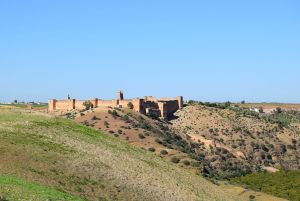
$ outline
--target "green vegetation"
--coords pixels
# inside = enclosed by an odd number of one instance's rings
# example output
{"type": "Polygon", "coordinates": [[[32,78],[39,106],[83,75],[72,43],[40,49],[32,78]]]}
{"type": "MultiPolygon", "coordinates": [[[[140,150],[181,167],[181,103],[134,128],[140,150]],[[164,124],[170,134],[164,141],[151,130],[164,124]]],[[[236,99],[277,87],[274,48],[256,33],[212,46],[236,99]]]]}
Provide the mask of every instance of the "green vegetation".
{"type": "Polygon", "coordinates": [[[188,105],[200,105],[208,107],[212,107],[220,109],[229,109],[227,108],[231,107],[231,102],[228,101],[224,103],[215,103],[205,102],[190,100],[188,103],[188,105]]]}
{"type": "Polygon", "coordinates": [[[155,152],[157,150],[153,147],[152,147],[148,149],[150,152],[155,152]]]}
{"type": "Polygon", "coordinates": [[[139,135],[138,133],[138,137],[141,139],[144,139],[146,137],[144,135],[140,133],[139,135]]]}
{"type": "Polygon", "coordinates": [[[254,195],[250,195],[249,198],[250,201],[254,201],[256,197],[254,195]]]}
{"type": "MultiPolygon", "coordinates": [[[[8,107],[12,107],[26,109],[28,106],[28,104],[24,104],[19,103],[17,104],[0,104],[0,106],[8,107]]],[[[29,104],[33,109],[46,109],[48,106],[48,104],[42,104],[32,103],[34,104],[29,104]]]]}
{"type": "Polygon", "coordinates": [[[86,110],[90,110],[89,109],[93,108],[93,103],[92,105],[91,101],[86,101],[82,104],[84,105],[86,110]]]}
{"type": "Polygon", "coordinates": [[[289,127],[291,123],[300,123],[300,112],[296,111],[282,111],[281,109],[277,108],[276,112],[270,115],[265,116],[264,119],[269,122],[271,123],[278,124],[280,128],[287,127],[289,127]]]}
{"type": "Polygon", "coordinates": [[[233,200],[219,188],[199,176],[180,168],[148,151],[136,148],[127,142],[113,136],[74,122],[69,120],[17,109],[1,109],[0,110],[0,156],[1,160],[0,167],[0,174],[19,178],[13,181],[11,186],[1,183],[6,181],[0,176],[0,195],[3,199],[14,200],[77,200],[127,200],[171,200],[233,200]]]}
{"type": "MultiPolygon", "coordinates": [[[[283,110],[279,107],[278,106],[274,112],[275,113],[261,115],[263,112],[263,108],[259,106],[259,113],[254,111],[249,110],[249,108],[245,107],[239,107],[238,105],[232,106],[230,102],[220,103],[201,102],[197,101],[191,100],[188,103],[188,105],[197,105],[216,108],[219,109],[229,109],[233,111],[240,117],[253,117],[258,119],[262,119],[269,123],[276,124],[281,128],[287,128],[289,127],[291,123],[300,123],[300,112],[292,110],[286,111],[283,110]]],[[[246,103],[241,103],[242,106],[246,103]]]]}
{"type": "Polygon", "coordinates": [[[128,108],[133,109],[134,105],[133,106],[132,102],[129,102],[127,105],[128,108]]]}
{"type": "Polygon", "coordinates": [[[252,190],[259,191],[271,194],[280,197],[288,199],[292,201],[300,201],[300,171],[278,171],[280,172],[272,173],[263,172],[261,173],[256,173],[237,178],[234,178],[230,180],[233,183],[241,185],[245,185],[252,190]]]}
{"type": "Polygon", "coordinates": [[[47,200],[74,201],[78,201],[83,200],[83,199],[76,197],[64,192],[59,191],[55,189],[37,184],[24,181],[25,180],[14,178],[16,177],[5,175],[0,175],[0,194],[1,200],[9,200],[7,201],[14,200],[47,200]]]}
{"type": "Polygon", "coordinates": [[[116,118],[120,116],[119,115],[117,111],[115,110],[108,110],[108,114],[112,115],[114,117],[112,118],[116,118]]]}
{"type": "Polygon", "coordinates": [[[175,156],[174,156],[171,158],[171,162],[176,163],[176,164],[180,162],[180,159],[175,156]]]}
{"type": "Polygon", "coordinates": [[[168,151],[164,150],[162,150],[161,149],[160,154],[164,155],[168,155],[168,151]]]}

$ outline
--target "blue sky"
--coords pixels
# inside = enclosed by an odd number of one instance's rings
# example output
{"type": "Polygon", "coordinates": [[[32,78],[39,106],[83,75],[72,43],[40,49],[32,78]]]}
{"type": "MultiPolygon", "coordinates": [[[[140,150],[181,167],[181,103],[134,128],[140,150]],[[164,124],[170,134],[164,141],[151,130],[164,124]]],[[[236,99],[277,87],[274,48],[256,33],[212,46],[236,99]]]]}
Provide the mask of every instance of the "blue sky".
{"type": "Polygon", "coordinates": [[[114,98],[118,89],[125,90],[125,97],[142,97],[146,95],[153,95],[158,97],[183,95],[187,99],[196,99],[206,101],[238,101],[245,100],[249,102],[289,102],[300,103],[300,2],[289,0],[225,0],[204,1],[196,0],[181,1],[176,0],[126,1],[91,1],[62,0],[36,1],[29,0],[25,1],[0,1],[0,102],[16,99],[28,101],[33,100],[45,101],[49,98],[64,98],[68,94],[79,99],[97,97],[105,99],[114,98]]]}

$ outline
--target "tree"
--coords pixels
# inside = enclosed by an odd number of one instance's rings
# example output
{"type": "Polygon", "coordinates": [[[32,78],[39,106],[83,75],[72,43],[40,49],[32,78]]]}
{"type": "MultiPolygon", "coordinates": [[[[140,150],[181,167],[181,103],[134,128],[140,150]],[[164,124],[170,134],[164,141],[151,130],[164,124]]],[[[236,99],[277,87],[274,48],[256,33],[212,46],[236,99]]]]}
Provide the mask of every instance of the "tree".
{"type": "Polygon", "coordinates": [[[132,102],[130,102],[127,104],[128,108],[133,109],[134,106],[133,106],[132,102]]]}
{"type": "Polygon", "coordinates": [[[280,151],[282,154],[286,153],[287,149],[286,150],[286,145],[284,144],[280,144],[280,151]]]}
{"type": "Polygon", "coordinates": [[[241,100],[241,104],[245,104],[246,103],[244,99],[242,102],[241,100]]]}
{"type": "Polygon", "coordinates": [[[279,107],[277,107],[276,110],[277,113],[282,113],[282,109],[279,107]]]}
{"type": "Polygon", "coordinates": [[[227,108],[231,106],[231,102],[230,101],[226,101],[228,102],[225,102],[225,108],[227,108]]]}
{"type": "Polygon", "coordinates": [[[93,107],[93,105],[90,101],[86,101],[82,104],[84,105],[86,110],[88,110],[93,107]]]}

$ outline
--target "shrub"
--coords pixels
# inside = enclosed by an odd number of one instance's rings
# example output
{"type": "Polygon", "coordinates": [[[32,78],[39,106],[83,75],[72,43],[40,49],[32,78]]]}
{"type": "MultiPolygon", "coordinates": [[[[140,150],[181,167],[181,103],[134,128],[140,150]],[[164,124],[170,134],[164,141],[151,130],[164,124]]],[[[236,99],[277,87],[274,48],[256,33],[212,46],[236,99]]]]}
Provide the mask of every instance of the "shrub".
{"type": "Polygon", "coordinates": [[[104,126],[107,128],[109,128],[109,124],[106,120],[104,123],[104,126]]]}
{"type": "Polygon", "coordinates": [[[142,134],[138,134],[138,136],[140,139],[144,139],[146,137],[142,134]]]}
{"type": "Polygon", "coordinates": [[[254,195],[250,195],[249,198],[250,201],[254,200],[256,197],[254,195]]]}
{"type": "Polygon", "coordinates": [[[88,121],[86,119],[83,123],[85,126],[89,126],[90,125],[88,121]]]}
{"type": "Polygon", "coordinates": [[[84,105],[86,110],[88,110],[92,108],[93,106],[93,105],[90,101],[86,101],[82,104],[84,105]]]}
{"type": "Polygon", "coordinates": [[[159,144],[160,144],[164,143],[158,138],[156,138],[155,141],[156,142],[159,144]]]}
{"type": "Polygon", "coordinates": [[[160,154],[165,155],[169,154],[167,153],[169,152],[165,150],[161,150],[160,153],[160,154]]]}
{"type": "Polygon", "coordinates": [[[128,115],[124,115],[124,117],[123,115],[121,119],[127,123],[130,123],[130,119],[129,119],[128,115]]]}
{"type": "Polygon", "coordinates": [[[134,106],[133,106],[132,102],[129,102],[127,105],[127,106],[129,109],[133,109],[134,106]]]}
{"type": "Polygon", "coordinates": [[[101,119],[96,116],[94,116],[93,115],[92,120],[99,120],[101,119]]]}
{"type": "Polygon", "coordinates": [[[114,117],[112,118],[115,118],[119,116],[116,110],[110,111],[112,110],[108,110],[108,114],[110,114],[114,117]]]}
{"type": "Polygon", "coordinates": [[[118,116],[118,114],[116,110],[113,110],[111,114],[114,116],[118,116]]]}
{"type": "Polygon", "coordinates": [[[148,149],[149,151],[154,152],[156,151],[156,149],[152,147],[148,149]]]}
{"type": "Polygon", "coordinates": [[[5,195],[0,195],[0,201],[8,201],[8,200],[5,195]]]}
{"type": "Polygon", "coordinates": [[[282,113],[282,109],[279,107],[276,108],[276,113],[282,113]]]}
{"type": "Polygon", "coordinates": [[[201,163],[199,162],[192,162],[191,165],[193,167],[200,167],[201,165],[201,163]]]}
{"type": "Polygon", "coordinates": [[[286,153],[287,149],[286,150],[286,145],[284,144],[280,144],[280,151],[282,154],[286,153]]]}
{"type": "Polygon", "coordinates": [[[171,162],[176,163],[176,164],[180,162],[180,159],[175,156],[171,158],[171,162]]]}
{"type": "Polygon", "coordinates": [[[191,161],[185,160],[182,162],[185,166],[190,166],[191,163],[189,162],[191,161]]]}

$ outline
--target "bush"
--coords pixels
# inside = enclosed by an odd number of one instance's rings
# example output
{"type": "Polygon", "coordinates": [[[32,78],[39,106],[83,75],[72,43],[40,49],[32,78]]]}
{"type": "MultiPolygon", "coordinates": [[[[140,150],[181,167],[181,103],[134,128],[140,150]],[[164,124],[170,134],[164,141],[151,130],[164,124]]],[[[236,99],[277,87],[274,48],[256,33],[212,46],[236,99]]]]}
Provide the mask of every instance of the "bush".
{"type": "Polygon", "coordinates": [[[129,102],[127,105],[127,106],[129,109],[133,109],[134,105],[133,106],[132,102],[129,102]]]}
{"type": "Polygon", "coordinates": [[[279,107],[276,108],[276,113],[282,113],[282,109],[279,107]]]}
{"type": "Polygon", "coordinates": [[[169,154],[167,153],[169,152],[165,150],[161,150],[160,153],[160,154],[165,155],[169,154]]]}
{"type": "Polygon", "coordinates": [[[130,123],[130,119],[129,119],[128,115],[124,115],[124,117],[123,115],[121,119],[127,123],[130,123]]]}
{"type": "Polygon", "coordinates": [[[142,134],[138,134],[138,136],[140,139],[144,139],[146,137],[142,134]]]}
{"type": "Polygon", "coordinates": [[[107,128],[109,128],[109,124],[106,120],[104,123],[104,126],[107,128]]]}
{"type": "Polygon", "coordinates": [[[156,151],[156,149],[152,147],[148,149],[149,151],[154,152],[156,151]]]}
{"type": "Polygon", "coordinates": [[[195,167],[196,168],[201,166],[201,163],[199,162],[193,162],[191,163],[192,167],[195,167]]]}
{"type": "Polygon", "coordinates": [[[185,166],[190,166],[191,163],[189,162],[191,161],[185,160],[182,162],[185,166]]]}
{"type": "Polygon", "coordinates": [[[284,144],[280,144],[280,151],[282,154],[286,153],[287,149],[286,150],[286,145],[284,144]]]}
{"type": "Polygon", "coordinates": [[[93,115],[92,120],[99,120],[101,119],[96,116],[94,116],[93,115]]]}
{"type": "Polygon", "coordinates": [[[92,108],[93,106],[93,105],[90,101],[86,101],[82,104],[84,105],[86,110],[88,110],[92,108]]]}
{"type": "Polygon", "coordinates": [[[0,201],[8,201],[8,200],[5,195],[0,195],[0,201]]]}
{"type": "Polygon", "coordinates": [[[235,184],[246,185],[253,190],[259,191],[290,200],[300,200],[300,195],[299,193],[300,185],[298,181],[300,180],[300,171],[278,171],[280,172],[272,173],[265,172],[249,174],[245,176],[231,179],[229,180],[235,184]]]}
{"type": "Polygon", "coordinates": [[[155,141],[156,143],[160,144],[164,143],[158,138],[156,138],[155,141]]]}
{"type": "Polygon", "coordinates": [[[175,156],[171,158],[171,162],[178,164],[180,161],[180,159],[175,156]]]}
{"type": "Polygon", "coordinates": [[[254,195],[250,195],[249,198],[250,201],[254,200],[256,197],[254,195]]]}

